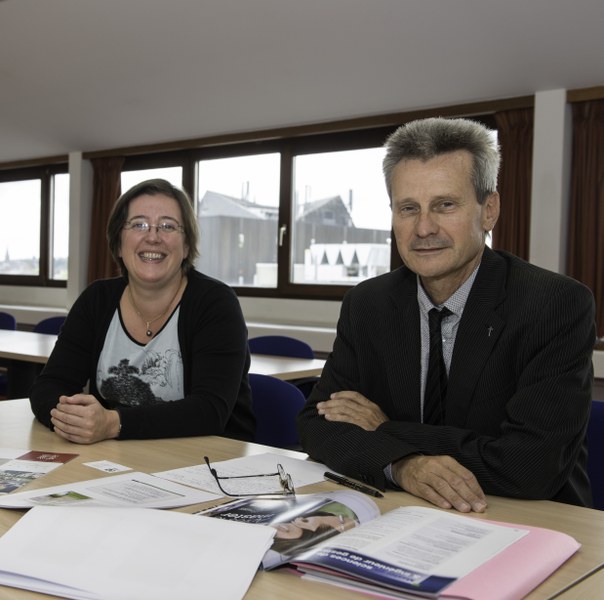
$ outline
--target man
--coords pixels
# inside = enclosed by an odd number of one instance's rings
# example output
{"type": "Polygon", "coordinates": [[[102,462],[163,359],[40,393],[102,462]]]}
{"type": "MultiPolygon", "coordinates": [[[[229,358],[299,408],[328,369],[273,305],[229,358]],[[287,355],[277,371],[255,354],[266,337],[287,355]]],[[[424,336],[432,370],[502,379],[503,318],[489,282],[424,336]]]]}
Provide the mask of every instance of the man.
{"type": "Polygon", "coordinates": [[[357,285],[344,297],[334,346],[320,379],[298,419],[302,445],[311,456],[333,469],[383,489],[390,483],[443,508],[481,512],[486,509],[486,494],[532,499],[548,499],[588,506],[592,503],[586,468],[585,433],[589,415],[593,374],[591,359],[595,339],[594,302],[590,290],[570,278],[533,266],[510,254],[491,250],[484,242],[499,218],[500,202],[496,187],[500,156],[495,140],[484,126],[466,119],[436,119],[415,121],[398,129],[387,141],[384,171],[392,208],[392,226],[404,267],[357,285]],[[442,318],[442,333],[436,330],[430,349],[429,311],[442,318]]]}

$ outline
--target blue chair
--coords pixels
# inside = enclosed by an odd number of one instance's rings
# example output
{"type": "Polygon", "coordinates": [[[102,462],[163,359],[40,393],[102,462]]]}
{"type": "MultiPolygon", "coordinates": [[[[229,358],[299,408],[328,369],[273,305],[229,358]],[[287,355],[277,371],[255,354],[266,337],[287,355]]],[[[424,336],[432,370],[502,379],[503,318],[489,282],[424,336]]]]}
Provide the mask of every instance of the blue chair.
{"type": "Polygon", "coordinates": [[[4,312],[0,312],[0,329],[9,330],[16,330],[17,323],[16,318],[12,315],[8,313],[4,312]]]}
{"type": "MultiPolygon", "coordinates": [[[[9,330],[16,330],[16,324],[17,326],[16,318],[12,315],[8,313],[4,312],[0,312],[0,329],[9,330]]],[[[4,368],[0,364],[0,396],[6,396],[7,391],[8,387],[8,378],[4,368]]]]}
{"type": "Polygon", "coordinates": [[[66,318],[65,316],[56,316],[54,317],[50,317],[42,320],[36,324],[33,330],[34,332],[39,333],[58,335],[63,324],[66,318]]]}
{"type": "Polygon", "coordinates": [[[593,400],[587,433],[588,457],[587,471],[591,482],[594,507],[600,510],[604,510],[604,401],[593,400]]]}
{"type": "Polygon", "coordinates": [[[314,353],[310,345],[303,341],[293,337],[278,335],[269,335],[265,336],[260,336],[249,339],[249,347],[251,353],[277,356],[283,356],[314,359],[314,353]]]}
{"type": "Polygon", "coordinates": [[[299,448],[299,441],[296,423],[296,418],[305,403],[305,397],[299,389],[290,383],[271,376],[249,373],[249,379],[252,395],[252,406],[256,419],[256,431],[255,442],[281,448],[299,448]]]}
{"type": "MultiPolygon", "coordinates": [[[[249,339],[249,344],[250,352],[254,354],[259,354],[311,359],[316,358],[311,346],[303,341],[289,336],[277,335],[268,335],[266,336],[259,336],[249,339]]],[[[306,377],[289,381],[301,390],[306,399],[319,379],[319,377],[306,377]]]]}

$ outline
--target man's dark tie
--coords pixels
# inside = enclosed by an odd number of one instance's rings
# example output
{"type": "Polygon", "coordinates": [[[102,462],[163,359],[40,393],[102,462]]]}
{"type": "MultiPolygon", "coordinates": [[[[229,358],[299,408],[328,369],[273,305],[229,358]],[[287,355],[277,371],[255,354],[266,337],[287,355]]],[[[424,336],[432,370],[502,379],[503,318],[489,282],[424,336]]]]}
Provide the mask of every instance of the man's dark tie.
{"type": "Polygon", "coordinates": [[[434,308],[429,311],[430,348],[424,400],[424,423],[439,424],[444,424],[445,408],[444,404],[447,386],[447,373],[443,357],[441,323],[443,318],[453,313],[446,308],[440,310],[434,308]]]}

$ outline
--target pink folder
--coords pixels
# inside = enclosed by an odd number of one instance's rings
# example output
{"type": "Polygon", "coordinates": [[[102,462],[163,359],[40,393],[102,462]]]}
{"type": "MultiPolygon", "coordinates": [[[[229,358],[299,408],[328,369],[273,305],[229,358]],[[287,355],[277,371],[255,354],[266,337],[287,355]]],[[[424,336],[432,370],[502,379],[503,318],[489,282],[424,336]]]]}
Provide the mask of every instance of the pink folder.
{"type": "Polygon", "coordinates": [[[499,525],[529,530],[528,534],[482,565],[449,586],[439,597],[444,599],[489,600],[518,600],[524,597],[545,580],[561,565],[580,548],[580,544],[569,535],[556,531],[523,525],[512,525],[508,523],[489,521],[499,525]]]}

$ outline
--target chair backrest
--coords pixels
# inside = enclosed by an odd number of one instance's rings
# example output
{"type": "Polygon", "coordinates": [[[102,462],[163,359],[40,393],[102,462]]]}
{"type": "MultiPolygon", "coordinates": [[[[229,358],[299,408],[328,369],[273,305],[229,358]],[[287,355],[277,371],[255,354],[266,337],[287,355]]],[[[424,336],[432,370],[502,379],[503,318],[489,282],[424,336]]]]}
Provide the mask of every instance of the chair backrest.
{"type": "Polygon", "coordinates": [[[35,325],[33,331],[37,333],[41,333],[58,335],[63,324],[66,318],[65,316],[57,316],[55,317],[50,317],[42,320],[35,325]]]}
{"type": "Polygon", "coordinates": [[[600,510],[604,510],[604,401],[593,400],[587,434],[588,456],[588,463],[587,468],[592,488],[594,507],[600,510]]]}
{"type": "MultiPolygon", "coordinates": [[[[0,329],[9,330],[16,330],[16,320],[14,316],[8,313],[4,312],[0,312],[0,329]]],[[[6,395],[8,383],[7,376],[3,371],[3,368],[1,373],[0,371],[0,396],[4,397],[6,395]]]]}
{"type": "Polygon", "coordinates": [[[296,423],[296,418],[305,403],[305,398],[301,391],[293,385],[285,381],[266,375],[250,373],[249,378],[252,394],[252,405],[256,420],[256,431],[255,442],[282,448],[298,447],[299,441],[296,423]]]}
{"type": "Polygon", "coordinates": [[[16,318],[12,315],[8,313],[4,312],[0,312],[0,329],[9,330],[16,330],[16,324],[17,326],[16,318]]]}
{"type": "Polygon", "coordinates": [[[289,336],[275,335],[269,335],[265,336],[259,336],[249,339],[249,344],[250,352],[256,354],[260,354],[301,358],[314,358],[314,353],[310,345],[303,341],[289,336]]]}

